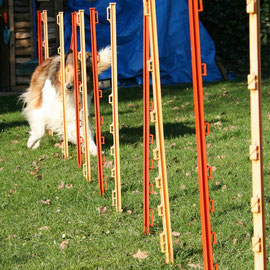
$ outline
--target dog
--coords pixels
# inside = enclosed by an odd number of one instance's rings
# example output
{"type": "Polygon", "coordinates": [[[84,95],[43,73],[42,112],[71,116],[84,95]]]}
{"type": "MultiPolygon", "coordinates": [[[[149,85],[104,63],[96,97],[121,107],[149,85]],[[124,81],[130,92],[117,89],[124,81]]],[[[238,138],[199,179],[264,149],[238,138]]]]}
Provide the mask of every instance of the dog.
{"type": "MultiPolygon", "coordinates": [[[[40,65],[36,68],[31,78],[30,86],[25,93],[20,96],[20,99],[24,104],[22,113],[29,123],[31,129],[29,138],[27,144],[27,148],[36,149],[40,146],[40,140],[45,134],[46,130],[51,130],[63,139],[63,109],[61,87],[61,83],[59,79],[60,71],[60,56],[56,55],[47,59],[40,65]]],[[[74,84],[74,76],[73,55],[73,51],[68,51],[65,57],[65,72],[66,110],[67,132],[67,137],[69,142],[76,144],[76,130],[75,107],[74,84]]],[[[98,52],[99,55],[98,70],[99,75],[111,66],[111,48],[108,46],[98,52]]],[[[93,94],[92,85],[92,66],[91,53],[87,52],[86,55],[87,80],[88,96],[88,111],[90,111],[91,98],[93,94]]],[[[91,155],[97,155],[97,149],[91,129],[90,120],[89,122],[89,147],[91,155]]],[[[79,81],[80,79],[80,63],[78,63],[79,71],[79,81]]]]}

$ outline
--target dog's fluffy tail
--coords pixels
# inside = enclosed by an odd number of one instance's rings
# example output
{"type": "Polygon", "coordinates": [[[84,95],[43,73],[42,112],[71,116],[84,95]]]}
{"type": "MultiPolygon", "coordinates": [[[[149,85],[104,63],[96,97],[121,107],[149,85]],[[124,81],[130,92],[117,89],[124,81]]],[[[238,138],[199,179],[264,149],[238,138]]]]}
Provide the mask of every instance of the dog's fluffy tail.
{"type": "Polygon", "coordinates": [[[110,68],[112,59],[112,55],[111,48],[112,47],[108,46],[102,49],[98,52],[100,59],[99,63],[98,64],[98,74],[100,74],[109,68],[110,68]]]}

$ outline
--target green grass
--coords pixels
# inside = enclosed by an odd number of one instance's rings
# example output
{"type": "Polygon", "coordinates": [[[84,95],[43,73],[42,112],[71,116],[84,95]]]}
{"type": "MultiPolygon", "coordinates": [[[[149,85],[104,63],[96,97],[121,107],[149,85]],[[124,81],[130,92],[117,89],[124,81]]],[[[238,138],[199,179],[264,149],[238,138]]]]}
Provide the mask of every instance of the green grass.
{"type": "MultiPolygon", "coordinates": [[[[91,158],[93,183],[87,184],[76,164],[76,146],[70,145],[70,159],[62,160],[60,149],[54,146],[59,141],[56,136],[43,138],[39,149],[33,151],[26,148],[29,127],[21,114],[21,105],[17,103],[17,97],[0,97],[0,179],[1,183],[0,196],[0,269],[193,269],[188,264],[203,265],[200,220],[196,150],[192,86],[188,84],[171,87],[163,87],[162,94],[166,152],[172,227],[172,231],[179,232],[180,236],[174,238],[174,249],[175,265],[166,265],[164,255],[160,253],[159,234],[162,230],[161,218],[157,214],[156,208],[160,201],[159,193],[151,195],[151,206],[155,209],[154,220],[155,225],[150,236],[143,235],[142,192],[142,88],[130,88],[120,89],[119,97],[120,139],[123,213],[117,215],[111,204],[111,190],[115,186],[111,178],[108,182],[108,190],[104,198],[99,197],[97,179],[96,158],[91,158]],[[148,257],[140,261],[131,257],[139,249],[148,252],[148,257]],[[57,187],[62,181],[73,186],[69,189],[57,187]],[[62,250],[58,247],[63,240],[68,240],[68,247],[62,250]],[[107,213],[100,215],[96,208],[107,206],[107,213]],[[50,205],[43,204],[39,201],[50,199],[50,205]],[[33,174],[36,164],[39,168],[37,174],[33,174]],[[48,230],[38,230],[47,225],[48,230]]],[[[251,238],[253,233],[252,216],[250,209],[251,187],[251,163],[248,156],[250,140],[250,122],[249,93],[245,81],[207,83],[204,88],[205,100],[205,118],[211,125],[211,134],[207,138],[207,147],[208,163],[215,166],[214,179],[209,182],[209,196],[215,200],[215,212],[211,214],[212,230],[217,233],[217,244],[213,249],[215,261],[219,264],[220,269],[253,269],[253,253],[251,249],[251,238]]],[[[266,215],[267,246],[269,246],[270,183],[269,179],[270,169],[269,148],[270,144],[269,125],[270,79],[263,80],[262,97],[266,215]]],[[[112,159],[108,152],[113,140],[108,128],[111,121],[111,106],[107,103],[109,91],[101,101],[101,110],[105,123],[101,128],[106,141],[104,148],[107,161],[112,159]]],[[[152,182],[157,174],[156,169],[151,172],[152,182]]],[[[109,178],[110,172],[109,168],[104,168],[105,175],[109,178]]]]}

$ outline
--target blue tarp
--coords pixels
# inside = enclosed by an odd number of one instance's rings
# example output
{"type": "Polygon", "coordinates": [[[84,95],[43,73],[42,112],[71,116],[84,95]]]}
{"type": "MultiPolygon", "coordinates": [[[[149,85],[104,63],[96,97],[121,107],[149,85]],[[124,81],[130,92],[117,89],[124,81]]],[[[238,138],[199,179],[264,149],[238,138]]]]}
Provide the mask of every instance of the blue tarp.
{"type": "MultiPolygon", "coordinates": [[[[189,20],[187,0],[156,0],[158,35],[160,63],[161,79],[162,84],[175,84],[184,82],[188,82],[192,81],[191,61],[190,43],[189,20]]],[[[117,0],[116,10],[117,14],[117,42],[118,64],[118,77],[120,82],[128,84],[142,84],[143,50],[143,7],[142,0],[117,0]]],[[[112,1],[110,0],[83,1],[79,0],[68,0],[68,8],[65,14],[65,39],[66,49],[70,48],[71,30],[71,18],[70,13],[76,10],[85,9],[86,39],[86,49],[90,52],[90,38],[89,7],[95,7],[98,12],[99,23],[97,25],[97,45],[98,49],[106,46],[110,44],[110,25],[107,19],[106,9],[112,1]]],[[[200,24],[202,62],[207,64],[207,76],[203,78],[206,81],[214,81],[222,78],[214,60],[215,54],[215,47],[213,41],[201,23],[200,24]]],[[[100,79],[106,79],[110,78],[110,69],[101,75],[100,79]]]]}

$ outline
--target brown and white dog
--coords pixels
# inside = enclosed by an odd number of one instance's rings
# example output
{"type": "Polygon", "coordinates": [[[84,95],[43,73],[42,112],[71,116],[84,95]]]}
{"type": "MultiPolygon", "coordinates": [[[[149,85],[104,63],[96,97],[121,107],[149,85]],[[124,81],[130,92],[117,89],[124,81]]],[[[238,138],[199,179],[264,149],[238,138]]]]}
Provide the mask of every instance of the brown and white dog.
{"type": "MultiPolygon", "coordinates": [[[[46,129],[51,130],[62,138],[63,138],[63,112],[61,86],[59,79],[60,71],[60,56],[54,56],[44,61],[41,65],[37,67],[32,76],[30,86],[25,93],[21,95],[21,99],[24,103],[23,114],[29,122],[31,130],[27,145],[28,148],[37,149],[40,145],[40,140],[45,134],[46,129]]],[[[76,129],[75,110],[74,81],[73,54],[72,52],[68,52],[65,58],[66,96],[66,112],[68,141],[76,145],[76,129]]],[[[101,73],[110,67],[111,63],[111,47],[106,47],[98,52],[100,59],[98,66],[98,73],[101,73]]],[[[90,53],[86,53],[88,92],[88,106],[90,107],[92,92],[92,62],[90,53]]],[[[89,141],[90,153],[96,156],[97,150],[93,137],[90,124],[89,126],[90,142],[89,141]]]]}

